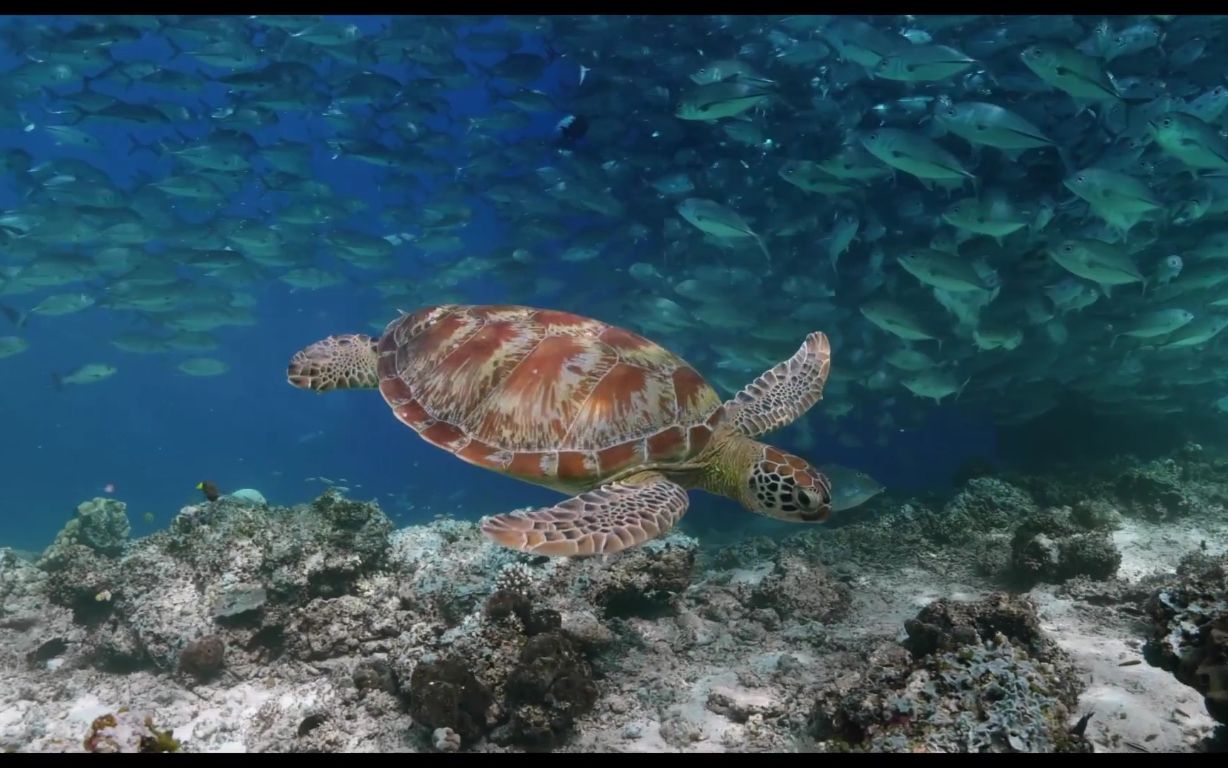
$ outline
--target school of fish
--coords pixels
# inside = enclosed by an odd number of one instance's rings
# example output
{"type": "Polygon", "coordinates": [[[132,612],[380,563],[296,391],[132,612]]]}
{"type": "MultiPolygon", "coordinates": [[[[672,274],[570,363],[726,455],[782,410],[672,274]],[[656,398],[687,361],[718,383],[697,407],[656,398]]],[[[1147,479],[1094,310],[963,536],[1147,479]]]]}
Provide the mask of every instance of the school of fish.
{"type": "Polygon", "coordinates": [[[830,384],[816,416],[837,432],[845,418],[873,425],[883,439],[953,400],[1002,424],[1023,424],[1071,397],[1122,418],[1228,412],[1228,137],[1228,16],[406,16],[363,18],[256,16],[7,17],[0,28],[3,165],[7,203],[0,217],[0,300],[11,327],[0,335],[0,363],[31,348],[23,332],[36,322],[71,329],[103,311],[131,320],[109,350],[56,381],[88,385],[122,372],[126,355],[165,355],[167,375],[220,376],[230,372],[245,334],[258,334],[270,291],[348,292],[366,302],[377,332],[401,309],[484,296],[575,311],[632,328],[681,353],[727,394],[793,351],[809,330],[824,329],[835,349],[830,384]],[[321,181],[321,167],[376,181],[365,195],[321,181]],[[121,179],[102,170],[126,158],[144,168],[121,179]],[[474,246],[476,230],[494,226],[493,245],[474,246]]]}

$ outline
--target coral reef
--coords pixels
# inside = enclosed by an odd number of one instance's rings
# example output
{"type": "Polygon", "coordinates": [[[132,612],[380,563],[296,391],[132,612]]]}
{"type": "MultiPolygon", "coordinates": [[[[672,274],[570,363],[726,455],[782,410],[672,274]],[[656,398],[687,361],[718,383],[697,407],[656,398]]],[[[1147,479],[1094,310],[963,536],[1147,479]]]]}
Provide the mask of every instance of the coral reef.
{"type": "Polygon", "coordinates": [[[695,566],[696,548],[694,540],[668,538],[654,541],[630,551],[608,568],[594,571],[591,575],[588,592],[593,603],[601,608],[607,618],[644,617],[658,616],[672,611],[676,598],[690,586],[695,566]]]}
{"type": "Polygon", "coordinates": [[[982,644],[1000,634],[1012,643],[1041,660],[1051,660],[1055,655],[1055,645],[1042,633],[1034,604],[1026,599],[998,591],[975,603],[945,599],[936,601],[922,609],[915,618],[906,620],[904,626],[907,637],[903,644],[915,658],[922,658],[936,652],[951,651],[963,646],[982,644]]]}
{"type": "Polygon", "coordinates": [[[1028,491],[1040,505],[1054,507],[1069,506],[1077,510],[1081,502],[1113,506],[1121,515],[1157,522],[1178,519],[1202,512],[1223,511],[1228,504],[1228,489],[1222,480],[1228,473],[1228,458],[1213,455],[1198,444],[1189,443],[1170,456],[1145,461],[1126,455],[1102,462],[1095,466],[1062,472],[1055,471],[1042,475],[1012,476],[1011,480],[1028,491]]]}
{"type": "Polygon", "coordinates": [[[1144,648],[1144,658],[1151,664],[1173,673],[1177,679],[1201,692],[1208,713],[1221,723],[1228,724],[1228,557],[1211,558],[1198,552],[1183,560],[1172,583],[1155,590],[1145,604],[1145,609],[1155,627],[1144,648]]]}
{"type": "Polygon", "coordinates": [[[977,603],[962,604],[944,600],[931,605],[907,623],[908,649],[884,643],[866,655],[864,673],[852,673],[819,693],[812,719],[812,729],[821,749],[875,752],[1090,752],[1087,742],[1071,733],[1066,721],[1076,705],[1080,686],[1059,649],[1043,637],[1032,605],[999,594],[977,603]]]}
{"type": "Polygon", "coordinates": [[[432,729],[447,728],[459,737],[458,747],[468,741],[475,740],[487,731],[497,717],[492,695],[474,676],[460,659],[426,659],[416,664],[409,683],[410,712],[416,724],[432,729]]]}
{"type": "Polygon", "coordinates": [[[179,751],[180,743],[167,731],[159,731],[155,726],[151,715],[142,716],[126,710],[103,715],[93,721],[83,743],[85,751],[93,753],[157,753],[179,751]]]}
{"type": "MultiPolygon", "coordinates": [[[[1094,579],[1108,579],[1115,574],[1121,562],[1121,557],[1107,530],[1089,530],[1074,521],[1090,519],[1086,513],[1076,519],[1068,508],[1051,508],[1035,514],[1016,528],[1012,541],[1012,555],[1009,576],[1027,587],[1040,582],[1061,582],[1076,576],[1084,575],[1094,579]]],[[[1092,524],[1111,524],[1111,516],[1103,521],[1092,514],[1092,524]]],[[[1080,507],[1086,510],[1089,505],[1085,503],[1080,507]]]]}
{"type": "Polygon", "coordinates": [[[993,477],[977,477],[968,481],[964,487],[938,514],[930,516],[930,538],[941,543],[958,543],[977,535],[1011,528],[1037,511],[1037,505],[1026,491],[993,477]]]}
{"type": "Polygon", "coordinates": [[[781,526],[781,536],[729,536],[730,546],[708,549],[681,530],[617,556],[579,559],[536,558],[492,545],[470,523],[445,518],[395,531],[377,506],[330,493],[293,508],[219,500],[185,507],[166,530],[128,542],[113,505],[90,503],[36,563],[0,549],[0,656],[10,684],[0,687],[0,749],[52,751],[169,749],[173,739],[182,751],[336,752],[683,751],[1082,751],[1084,737],[1069,733],[1081,714],[1118,706],[1128,719],[1097,714],[1087,732],[1099,749],[1190,749],[1214,724],[1198,708],[1192,683],[1223,717],[1222,545],[1228,525],[1215,526],[1213,460],[1192,452],[1177,457],[1184,489],[1203,506],[1163,528],[1127,509],[1107,482],[1102,494],[1078,496],[1054,484],[1038,506],[1025,491],[1039,484],[977,476],[950,499],[911,499],[838,529],[781,526]],[[1151,658],[1177,676],[1146,666],[1118,666],[1139,654],[1139,618],[1156,621],[1151,658]],[[1167,725],[1137,709],[1158,697],[1190,716],[1167,725]],[[1167,553],[1199,545],[1207,552],[1183,562],[1178,576],[1163,573],[1167,553]],[[1008,585],[1026,596],[991,591],[1008,585]]]}
{"type": "Polygon", "coordinates": [[[511,673],[506,684],[506,708],[509,714],[508,733],[510,740],[534,748],[547,749],[559,743],[565,736],[577,718],[592,709],[598,695],[590,667],[571,641],[559,633],[538,635],[528,641],[521,652],[518,665],[511,673]]]}
{"type": "Polygon", "coordinates": [[[119,577],[116,558],[124,552],[130,532],[125,504],[114,499],[96,498],[79,505],[75,517],[69,520],[39,560],[39,566],[51,576],[48,583],[50,597],[56,604],[72,609],[81,621],[97,621],[106,617],[112,607],[111,602],[118,592],[119,577]]]}
{"type": "Polygon", "coordinates": [[[1174,459],[1165,459],[1140,467],[1130,468],[1117,478],[1114,489],[1117,497],[1128,513],[1155,520],[1160,520],[1187,515],[1196,508],[1196,500],[1183,485],[1181,467],[1174,459]]]}
{"type": "Polygon", "coordinates": [[[99,554],[112,557],[122,553],[128,541],[130,526],[126,513],[126,504],[117,500],[99,497],[78,505],[75,517],[69,521],[59,533],[43,558],[55,560],[61,548],[73,545],[82,545],[99,554]]]}

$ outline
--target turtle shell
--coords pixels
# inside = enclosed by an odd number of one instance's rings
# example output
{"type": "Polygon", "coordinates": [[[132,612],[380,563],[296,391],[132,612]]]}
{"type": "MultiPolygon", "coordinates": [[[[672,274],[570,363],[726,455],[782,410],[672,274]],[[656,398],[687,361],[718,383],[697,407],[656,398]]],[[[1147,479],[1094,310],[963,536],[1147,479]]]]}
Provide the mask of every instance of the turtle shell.
{"type": "Polygon", "coordinates": [[[405,314],[388,325],[378,344],[379,390],[398,418],[431,443],[469,462],[525,481],[562,490],[588,489],[627,469],[646,463],[678,463],[695,457],[708,444],[723,413],[719,396],[697,371],[673,353],[632,332],[592,319],[558,311],[511,305],[494,306],[442,305],[405,314]]]}

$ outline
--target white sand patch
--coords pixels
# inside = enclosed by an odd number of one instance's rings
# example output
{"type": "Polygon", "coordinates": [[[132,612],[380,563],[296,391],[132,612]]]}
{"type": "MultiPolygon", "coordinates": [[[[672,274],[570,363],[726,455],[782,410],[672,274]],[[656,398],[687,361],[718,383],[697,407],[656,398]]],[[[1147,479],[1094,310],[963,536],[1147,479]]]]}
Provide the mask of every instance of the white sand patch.
{"type": "Polygon", "coordinates": [[[1201,696],[1196,690],[1179,682],[1172,674],[1144,663],[1122,667],[1121,662],[1140,660],[1146,629],[1143,625],[1102,618],[1107,613],[1085,609],[1072,601],[1055,595],[1053,586],[1044,586],[1033,590],[1043,628],[1088,676],[1089,685],[1080,698],[1080,710],[1075,717],[1094,709],[1085,734],[1095,743],[1098,752],[1133,752],[1127,741],[1153,752],[1187,752],[1213,729],[1215,723],[1206,713],[1201,696]]]}

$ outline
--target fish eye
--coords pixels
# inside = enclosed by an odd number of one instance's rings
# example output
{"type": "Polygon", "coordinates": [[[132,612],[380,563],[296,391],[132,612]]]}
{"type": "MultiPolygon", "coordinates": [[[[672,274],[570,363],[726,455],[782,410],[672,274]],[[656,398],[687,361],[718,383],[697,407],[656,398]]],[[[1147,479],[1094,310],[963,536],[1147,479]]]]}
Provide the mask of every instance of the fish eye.
{"type": "Polygon", "coordinates": [[[952,117],[956,116],[957,112],[954,108],[949,108],[946,110],[946,114],[951,117],[952,117]]]}
{"type": "Polygon", "coordinates": [[[1081,174],[1076,176],[1076,182],[1081,183],[1085,182],[1085,176],[1081,174]]]}
{"type": "Polygon", "coordinates": [[[867,138],[872,141],[873,141],[877,140],[878,136],[877,132],[872,132],[874,133],[869,134],[867,138]]]}

